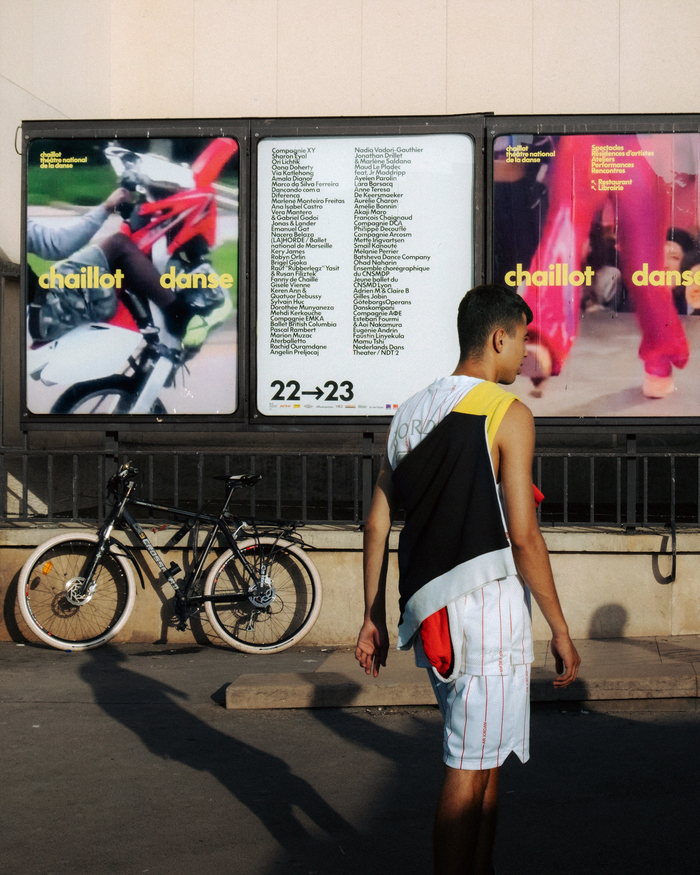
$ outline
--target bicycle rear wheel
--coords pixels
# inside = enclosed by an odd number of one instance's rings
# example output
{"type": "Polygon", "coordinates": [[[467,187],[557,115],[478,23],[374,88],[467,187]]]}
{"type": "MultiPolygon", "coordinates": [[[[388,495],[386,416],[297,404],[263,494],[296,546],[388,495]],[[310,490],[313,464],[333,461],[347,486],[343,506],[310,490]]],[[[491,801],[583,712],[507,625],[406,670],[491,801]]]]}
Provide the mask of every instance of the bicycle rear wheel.
{"type": "Polygon", "coordinates": [[[96,585],[93,593],[79,598],[73,589],[82,579],[86,564],[95,550],[98,540],[96,535],[88,534],[77,537],[71,534],[64,534],[51,539],[38,547],[28,558],[20,573],[18,588],[18,597],[21,613],[29,627],[40,640],[59,649],[81,650],[97,647],[114,637],[125,624],[133,606],[135,594],[135,583],[128,559],[111,552],[105,552],[95,573],[94,581],[96,585]]]}
{"type": "Polygon", "coordinates": [[[312,627],[320,612],[322,597],[320,577],[316,568],[301,548],[291,543],[265,537],[240,543],[240,549],[254,572],[254,579],[240,557],[229,550],[212,567],[205,582],[204,595],[216,599],[205,603],[205,610],[210,622],[222,639],[238,650],[250,653],[282,651],[300,641],[312,627]]]}

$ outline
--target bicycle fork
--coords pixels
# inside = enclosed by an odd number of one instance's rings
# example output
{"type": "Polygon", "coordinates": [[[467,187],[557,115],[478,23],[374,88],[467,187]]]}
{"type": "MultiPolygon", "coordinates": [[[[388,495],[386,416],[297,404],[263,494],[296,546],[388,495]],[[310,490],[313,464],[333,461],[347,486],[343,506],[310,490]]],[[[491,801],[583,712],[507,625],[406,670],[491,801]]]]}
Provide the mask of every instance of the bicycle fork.
{"type": "Polygon", "coordinates": [[[109,549],[111,534],[117,519],[125,514],[125,505],[134,483],[129,483],[120,500],[113,508],[99,531],[97,546],[93,554],[89,557],[81,575],[68,581],[65,586],[65,596],[70,604],[79,607],[89,602],[97,589],[97,572],[105,552],[109,549]]]}

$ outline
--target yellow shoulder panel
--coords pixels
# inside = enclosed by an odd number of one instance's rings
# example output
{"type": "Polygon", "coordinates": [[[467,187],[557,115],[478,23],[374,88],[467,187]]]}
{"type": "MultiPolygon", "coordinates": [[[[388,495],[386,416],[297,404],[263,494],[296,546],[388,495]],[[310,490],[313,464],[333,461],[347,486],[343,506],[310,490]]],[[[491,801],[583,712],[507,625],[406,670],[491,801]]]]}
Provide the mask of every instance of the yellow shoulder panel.
{"type": "Polygon", "coordinates": [[[453,409],[456,412],[486,416],[487,420],[487,436],[489,445],[491,449],[498,428],[511,403],[518,398],[515,394],[506,391],[493,382],[483,381],[476,386],[463,397],[453,409]]]}

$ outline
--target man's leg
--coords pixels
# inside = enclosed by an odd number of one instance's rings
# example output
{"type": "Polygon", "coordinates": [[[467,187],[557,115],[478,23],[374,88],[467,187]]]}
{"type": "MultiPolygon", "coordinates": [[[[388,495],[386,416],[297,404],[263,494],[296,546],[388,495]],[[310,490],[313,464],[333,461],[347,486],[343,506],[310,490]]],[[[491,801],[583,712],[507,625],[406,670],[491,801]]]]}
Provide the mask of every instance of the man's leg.
{"type": "Polygon", "coordinates": [[[435,817],[433,842],[434,854],[434,875],[493,875],[492,856],[497,817],[498,785],[498,768],[483,770],[468,770],[454,769],[447,766],[435,817]]]}

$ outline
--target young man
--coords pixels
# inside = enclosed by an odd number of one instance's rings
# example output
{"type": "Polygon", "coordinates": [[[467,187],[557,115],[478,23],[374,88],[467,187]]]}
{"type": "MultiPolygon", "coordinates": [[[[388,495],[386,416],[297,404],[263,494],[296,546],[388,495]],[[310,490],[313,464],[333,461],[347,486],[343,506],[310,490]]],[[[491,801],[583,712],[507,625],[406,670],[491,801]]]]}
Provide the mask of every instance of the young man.
{"type": "Polygon", "coordinates": [[[457,312],[461,360],[452,376],[440,379],[404,403],[395,414],[364,534],[365,617],[355,655],[366,673],[377,676],[388,654],[385,600],[387,541],[395,510],[402,504],[407,514],[399,545],[400,603],[399,648],[415,647],[417,664],[427,666],[443,716],[445,776],[434,824],[435,875],[491,875],[496,818],[498,768],[512,750],[524,761],[529,758],[529,670],[533,659],[528,591],[532,593],[552,631],[551,647],[559,676],[553,685],[564,688],[576,678],[580,659],[573,644],[558,599],[546,547],[538,526],[532,476],[535,431],[531,410],[496,384],[513,384],[525,358],[531,309],[514,290],[498,286],[480,286],[468,292],[457,312]]]}

